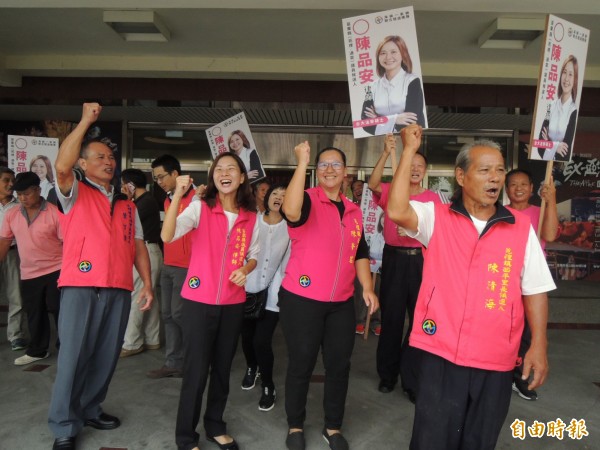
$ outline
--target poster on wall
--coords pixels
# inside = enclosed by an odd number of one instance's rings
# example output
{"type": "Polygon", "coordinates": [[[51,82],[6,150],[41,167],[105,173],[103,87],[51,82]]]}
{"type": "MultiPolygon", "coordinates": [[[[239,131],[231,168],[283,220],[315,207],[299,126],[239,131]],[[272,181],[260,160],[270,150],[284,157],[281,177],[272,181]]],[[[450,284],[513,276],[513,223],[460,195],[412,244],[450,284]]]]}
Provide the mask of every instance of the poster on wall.
{"type": "Polygon", "coordinates": [[[413,7],[406,7],[397,9],[343,19],[343,28],[354,137],[360,138],[397,132],[409,124],[417,123],[426,128],[428,125],[422,83],[422,77],[413,7]]]}
{"type": "Polygon", "coordinates": [[[539,77],[530,146],[529,158],[550,161],[570,161],[573,156],[576,125],[581,98],[590,32],[586,29],[555,16],[548,15],[542,60],[539,77]]]}
{"type": "Polygon", "coordinates": [[[370,250],[369,254],[370,258],[370,269],[372,273],[377,273],[381,268],[384,244],[383,229],[384,216],[382,208],[374,201],[372,192],[365,183],[363,187],[363,193],[360,207],[362,212],[364,236],[370,250]]]}
{"type": "Polygon", "coordinates": [[[54,163],[58,154],[59,142],[57,138],[30,136],[7,135],[7,139],[8,167],[17,173],[31,171],[37,174],[40,178],[41,195],[46,199],[55,201],[55,174],[54,163]]]}
{"type": "Polygon", "coordinates": [[[247,170],[250,182],[254,183],[265,177],[265,172],[251,134],[249,126],[244,113],[242,112],[212,127],[207,129],[206,133],[213,159],[221,153],[228,152],[234,153],[242,159],[247,170]]]}

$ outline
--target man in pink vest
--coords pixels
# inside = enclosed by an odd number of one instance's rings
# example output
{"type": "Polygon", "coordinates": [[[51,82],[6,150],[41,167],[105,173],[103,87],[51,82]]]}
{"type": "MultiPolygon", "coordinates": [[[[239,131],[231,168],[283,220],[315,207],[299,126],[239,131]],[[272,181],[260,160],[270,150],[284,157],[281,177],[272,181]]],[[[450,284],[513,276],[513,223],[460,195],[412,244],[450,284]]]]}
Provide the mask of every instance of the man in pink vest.
{"type": "MultiPolygon", "coordinates": [[[[541,208],[529,203],[532,196],[534,187],[532,175],[528,171],[516,168],[507,173],[505,182],[507,195],[510,201],[508,206],[526,215],[530,218],[533,229],[537,233],[539,228],[541,208]]],[[[545,249],[546,242],[552,242],[556,239],[559,232],[559,225],[556,198],[556,190],[552,178],[549,183],[543,183],[539,196],[546,202],[540,235],[542,249],[545,249]]],[[[527,389],[528,383],[522,379],[522,368],[520,364],[515,368],[512,388],[522,399],[536,401],[538,396],[536,391],[527,389]]],[[[530,345],[531,334],[526,321],[520,345],[518,362],[520,363],[530,345]]]]}
{"type": "Polygon", "coordinates": [[[544,383],[548,372],[546,327],[548,310],[547,291],[555,288],[541,248],[528,217],[516,211],[511,212],[498,202],[505,178],[504,160],[499,145],[491,141],[478,141],[465,145],[456,158],[455,175],[459,187],[451,204],[420,203],[409,200],[411,162],[421,143],[422,128],[416,124],[401,130],[404,149],[392,183],[388,207],[388,216],[427,248],[421,285],[409,345],[423,350],[410,449],[493,449],[509,409],[513,373],[525,316],[530,324],[533,342],[523,361],[523,380],[531,378],[529,390],[544,383]]]}
{"type": "Polygon", "coordinates": [[[63,232],[63,261],[58,285],[61,289],[61,310],[58,329],[61,344],[49,413],[49,426],[55,437],[53,450],[75,450],[75,438],[85,425],[105,431],[119,427],[120,419],[103,412],[101,405],[105,398],[119,356],[130,311],[134,264],[144,283],[138,302],[142,310],[150,309],[153,299],[149,257],[145,246],[141,224],[135,205],[122,194],[115,193],[112,184],[116,163],[112,150],[100,141],[83,142],[89,127],[97,120],[102,108],[98,103],[85,103],[83,109],[81,121],[62,143],[55,163],[58,189],[57,195],[64,214],[60,219],[63,232]],[[72,170],[77,162],[85,175],[82,181],[77,180],[72,170]]]}
{"type": "MultiPolygon", "coordinates": [[[[181,313],[182,303],[181,290],[186,278],[188,268],[190,263],[191,247],[191,233],[172,243],[164,243],[164,264],[160,274],[161,294],[161,315],[163,320],[165,335],[165,362],[160,368],[149,371],[146,376],[156,379],[168,377],[181,377],[183,365],[183,343],[181,323],[181,313]]],[[[167,211],[171,204],[172,196],[175,190],[177,177],[181,175],[181,166],[178,160],[171,155],[166,154],[159,157],[152,162],[153,177],[156,183],[168,194],[164,202],[164,210],[167,211]]],[[[198,197],[194,193],[194,188],[192,184],[181,200],[178,207],[178,215],[182,213],[192,201],[197,201],[198,197]]]]}

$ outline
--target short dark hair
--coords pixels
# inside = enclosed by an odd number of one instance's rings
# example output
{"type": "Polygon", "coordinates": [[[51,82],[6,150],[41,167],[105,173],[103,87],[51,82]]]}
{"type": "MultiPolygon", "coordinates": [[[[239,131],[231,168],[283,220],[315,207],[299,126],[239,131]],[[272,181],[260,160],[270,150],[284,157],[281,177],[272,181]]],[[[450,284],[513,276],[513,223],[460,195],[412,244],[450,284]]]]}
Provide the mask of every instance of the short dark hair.
{"type": "Polygon", "coordinates": [[[530,184],[533,184],[533,178],[532,174],[528,171],[524,169],[521,169],[517,168],[508,172],[505,177],[505,186],[509,187],[508,186],[510,179],[513,175],[519,174],[523,174],[527,176],[530,184]]]}
{"type": "Polygon", "coordinates": [[[268,184],[270,188],[273,184],[269,178],[265,177],[256,182],[251,185],[252,187],[252,191],[255,195],[257,191],[259,186],[266,183],[267,184],[268,184]]]}
{"type": "Polygon", "coordinates": [[[427,167],[428,164],[428,160],[426,156],[420,151],[418,151],[414,154],[421,156],[424,160],[427,167]]]}
{"type": "Polygon", "coordinates": [[[106,145],[101,139],[95,138],[91,138],[93,139],[86,139],[82,142],[80,152],[80,158],[87,159],[88,155],[87,156],[87,151],[90,145],[94,143],[99,143],[106,146],[106,145]]]}
{"type": "Polygon", "coordinates": [[[181,176],[181,165],[177,158],[169,154],[164,154],[155,159],[151,164],[151,168],[156,168],[162,166],[166,172],[170,173],[176,170],[181,176]]]}
{"type": "Polygon", "coordinates": [[[7,167],[3,166],[0,166],[0,176],[1,176],[7,173],[13,176],[15,175],[15,172],[11,169],[7,167]]]}
{"type": "Polygon", "coordinates": [[[335,147],[329,146],[331,147],[326,147],[320,150],[317,154],[315,160],[315,165],[317,165],[319,161],[321,154],[327,151],[331,151],[332,150],[338,152],[342,158],[342,160],[345,167],[346,165],[346,156],[344,152],[340,149],[335,147]]]}
{"type": "Polygon", "coordinates": [[[131,183],[137,188],[145,188],[147,184],[147,180],[146,176],[142,170],[133,168],[122,170],[121,175],[122,180],[126,183],[131,183]]]}
{"type": "Polygon", "coordinates": [[[350,187],[353,191],[354,184],[358,182],[365,184],[363,183],[366,183],[362,180],[358,179],[354,179],[351,184],[350,187]]]}
{"type": "Polygon", "coordinates": [[[271,186],[265,195],[264,200],[264,206],[265,210],[264,214],[268,216],[270,211],[268,204],[269,200],[270,197],[275,190],[280,189],[286,190],[287,188],[288,187],[282,184],[277,184],[272,186],[271,186]]]}

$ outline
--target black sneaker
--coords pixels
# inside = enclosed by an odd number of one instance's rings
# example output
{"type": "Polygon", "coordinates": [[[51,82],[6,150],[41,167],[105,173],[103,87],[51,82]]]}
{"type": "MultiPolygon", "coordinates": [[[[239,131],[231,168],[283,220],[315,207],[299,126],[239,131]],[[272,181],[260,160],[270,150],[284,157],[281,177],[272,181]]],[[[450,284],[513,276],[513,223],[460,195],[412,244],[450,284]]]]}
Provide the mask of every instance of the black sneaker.
{"type": "Polygon", "coordinates": [[[261,398],[259,402],[259,410],[264,411],[270,411],[274,407],[276,396],[276,390],[272,387],[265,386],[267,387],[263,387],[263,392],[261,398]]]}
{"type": "Polygon", "coordinates": [[[529,401],[535,401],[538,397],[536,391],[528,389],[528,381],[518,378],[514,378],[512,385],[512,390],[514,391],[522,398],[529,401]]]}
{"type": "Polygon", "coordinates": [[[250,390],[254,388],[256,383],[257,378],[261,375],[260,374],[257,368],[254,368],[248,367],[245,375],[242,381],[241,386],[243,390],[250,390]]]}

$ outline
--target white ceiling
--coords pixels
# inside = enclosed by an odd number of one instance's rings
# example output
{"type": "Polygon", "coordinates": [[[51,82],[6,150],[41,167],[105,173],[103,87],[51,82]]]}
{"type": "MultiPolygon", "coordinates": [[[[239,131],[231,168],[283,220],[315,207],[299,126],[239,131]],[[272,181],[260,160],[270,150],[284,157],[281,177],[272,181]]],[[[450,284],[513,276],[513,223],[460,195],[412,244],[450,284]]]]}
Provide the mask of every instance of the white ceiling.
{"type": "Polygon", "coordinates": [[[550,12],[591,30],[584,87],[600,87],[600,0],[414,0],[410,2],[342,0],[123,0],[98,1],[85,0],[0,0],[0,86],[19,86],[23,76],[185,78],[282,79],[307,80],[346,80],[341,20],[346,17],[414,5],[424,82],[450,83],[535,84],[539,68],[541,37],[524,50],[479,49],[477,38],[498,17],[543,17],[550,12]],[[103,22],[103,10],[153,9],[171,31],[171,40],[165,43],[125,42],[103,22]]]}

